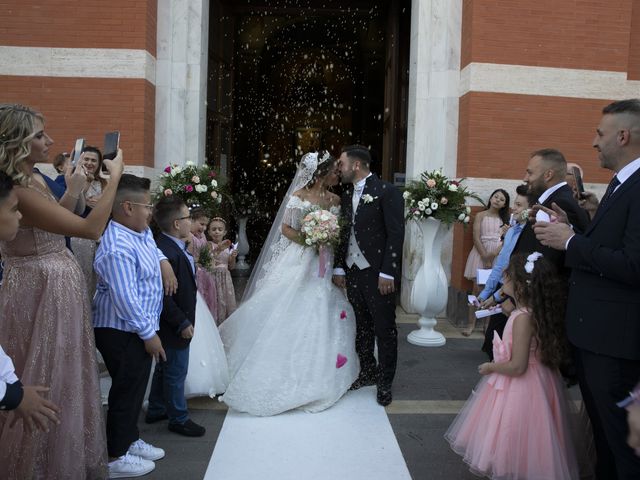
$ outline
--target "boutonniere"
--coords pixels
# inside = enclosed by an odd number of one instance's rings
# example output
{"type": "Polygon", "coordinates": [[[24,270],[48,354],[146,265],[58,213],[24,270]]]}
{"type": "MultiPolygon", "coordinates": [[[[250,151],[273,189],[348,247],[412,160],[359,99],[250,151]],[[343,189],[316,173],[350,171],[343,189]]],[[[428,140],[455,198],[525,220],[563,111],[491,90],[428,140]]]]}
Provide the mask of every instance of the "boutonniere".
{"type": "Polygon", "coordinates": [[[378,198],[376,197],[374,197],[369,194],[363,194],[361,198],[364,204],[366,204],[370,203],[374,200],[378,198]]]}

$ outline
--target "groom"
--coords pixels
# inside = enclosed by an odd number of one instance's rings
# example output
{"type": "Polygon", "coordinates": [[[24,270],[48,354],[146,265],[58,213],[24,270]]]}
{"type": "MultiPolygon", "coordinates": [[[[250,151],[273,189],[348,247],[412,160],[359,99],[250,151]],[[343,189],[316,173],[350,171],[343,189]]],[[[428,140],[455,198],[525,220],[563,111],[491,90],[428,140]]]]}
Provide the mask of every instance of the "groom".
{"type": "Polygon", "coordinates": [[[341,240],[336,252],[333,281],[339,287],[346,287],[348,298],[355,311],[357,332],[356,347],[361,367],[360,374],[351,388],[356,389],[365,386],[377,384],[377,402],[385,407],[392,402],[391,389],[397,362],[397,331],[395,321],[395,301],[396,281],[400,278],[401,259],[404,235],[404,203],[400,192],[392,185],[383,181],[370,172],[371,155],[367,148],[359,145],[344,147],[338,161],[342,184],[353,184],[346,187],[341,199],[341,206],[344,223],[341,240]],[[376,340],[378,348],[378,365],[374,356],[374,347],[376,340]]]}

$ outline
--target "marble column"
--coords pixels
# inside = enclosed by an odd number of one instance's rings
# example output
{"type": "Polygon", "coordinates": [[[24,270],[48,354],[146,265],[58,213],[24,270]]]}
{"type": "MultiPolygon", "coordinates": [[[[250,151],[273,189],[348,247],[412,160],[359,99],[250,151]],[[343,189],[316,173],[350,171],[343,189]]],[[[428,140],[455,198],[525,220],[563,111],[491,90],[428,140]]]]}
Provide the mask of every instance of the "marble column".
{"type": "MultiPolygon", "coordinates": [[[[462,0],[412,0],[411,27],[406,173],[407,181],[418,178],[423,171],[442,168],[445,175],[455,178],[457,157],[462,9],[462,0]]],[[[410,221],[407,225],[403,264],[401,304],[404,309],[411,312],[408,299],[418,267],[422,263],[420,230],[410,221]]],[[[443,244],[442,260],[446,274],[450,278],[452,242],[452,234],[448,233],[443,244]]]]}
{"type": "Polygon", "coordinates": [[[208,40],[209,20],[209,2],[205,0],[158,0],[157,19],[156,117],[155,146],[155,167],[160,170],[170,163],[183,164],[189,160],[201,165],[205,159],[208,40]]]}

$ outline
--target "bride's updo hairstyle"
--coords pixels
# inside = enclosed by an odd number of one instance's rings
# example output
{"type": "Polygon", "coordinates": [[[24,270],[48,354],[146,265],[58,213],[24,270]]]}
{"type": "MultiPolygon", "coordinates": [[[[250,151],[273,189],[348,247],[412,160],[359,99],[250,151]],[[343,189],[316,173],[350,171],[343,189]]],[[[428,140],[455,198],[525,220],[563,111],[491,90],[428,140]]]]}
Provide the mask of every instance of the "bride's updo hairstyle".
{"type": "Polygon", "coordinates": [[[335,163],[335,159],[330,155],[328,151],[318,152],[318,163],[316,168],[310,180],[306,186],[308,188],[312,187],[317,181],[317,180],[322,178],[329,174],[333,168],[335,163]]]}

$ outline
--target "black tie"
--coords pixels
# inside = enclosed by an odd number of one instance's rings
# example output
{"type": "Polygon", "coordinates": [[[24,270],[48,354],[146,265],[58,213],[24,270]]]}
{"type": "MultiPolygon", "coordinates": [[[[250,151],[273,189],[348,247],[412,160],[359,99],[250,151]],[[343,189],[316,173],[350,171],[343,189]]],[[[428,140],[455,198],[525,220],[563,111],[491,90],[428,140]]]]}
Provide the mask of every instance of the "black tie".
{"type": "Polygon", "coordinates": [[[608,186],[602,199],[599,205],[603,205],[610,198],[617,186],[619,186],[621,182],[618,180],[617,175],[612,178],[612,179],[608,186]]]}

